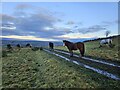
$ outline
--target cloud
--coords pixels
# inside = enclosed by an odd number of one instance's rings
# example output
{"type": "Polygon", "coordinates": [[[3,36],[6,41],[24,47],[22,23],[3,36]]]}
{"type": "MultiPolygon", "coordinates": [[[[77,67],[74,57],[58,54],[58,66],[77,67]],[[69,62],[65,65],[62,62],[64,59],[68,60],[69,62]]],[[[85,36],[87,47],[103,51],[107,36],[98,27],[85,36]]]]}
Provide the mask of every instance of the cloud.
{"type": "Polygon", "coordinates": [[[82,22],[78,22],[72,21],[68,21],[68,22],[64,24],[69,25],[73,25],[78,26],[84,24],[82,22]]]}
{"type": "Polygon", "coordinates": [[[118,24],[120,22],[117,20],[113,20],[115,21],[103,21],[102,24],[108,26],[115,25],[113,24],[118,24]]]}
{"type": "Polygon", "coordinates": [[[27,4],[18,4],[14,9],[14,14],[13,12],[14,16],[19,17],[24,17],[28,16],[33,12],[35,12],[33,11],[37,9],[31,5],[27,4]],[[30,13],[30,11],[31,11],[31,12],[30,13]]]}
{"type": "Polygon", "coordinates": [[[15,30],[17,28],[15,27],[11,27],[13,26],[7,27],[9,26],[5,27],[7,26],[3,27],[5,26],[1,27],[0,26],[1,29],[8,30],[15,30]]]}
{"type": "Polygon", "coordinates": [[[68,25],[72,25],[76,23],[73,21],[69,21],[65,24],[68,25]]]}
{"type": "Polygon", "coordinates": [[[32,5],[24,4],[20,4],[15,7],[16,10],[20,10],[29,9],[33,7],[32,5]]]}
{"type": "Polygon", "coordinates": [[[11,22],[5,22],[7,23],[2,23],[2,26],[0,26],[1,31],[2,29],[5,30],[15,30],[17,28],[13,25],[15,24],[11,22]]]}
{"type": "Polygon", "coordinates": [[[76,33],[70,33],[68,34],[67,34],[59,36],[55,36],[55,38],[60,39],[72,39],[85,38],[94,38],[94,36],[90,34],[86,34],[76,33]]]}
{"type": "Polygon", "coordinates": [[[89,27],[81,28],[76,27],[78,26],[74,27],[78,29],[75,29],[80,33],[86,34],[87,33],[94,33],[95,32],[107,30],[108,27],[109,29],[109,27],[119,23],[119,21],[117,20],[113,20],[115,21],[104,21],[100,24],[98,25],[94,25],[89,27]]]}
{"type": "Polygon", "coordinates": [[[106,26],[102,25],[94,25],[92,26],[91,26],[87,28],[81,28],[77,29],[79,33],[83,33],[83,34],[96,32],[103,30],[106,30],[106,26]]]}
{"type": "Polygon", "coordinates": [[[0,20],[2,23],[11,22],[15,20],[16,18],[13,16],[5,14],[0,14],[0,20]]]}
{"type": "Polygon", "coordinates": [[[72,28],[74,31],[82,26],[84,24],[81,22],[77,22],[73,21],[69,21],[66,23],[64,24],[72,28]]]}
{"type": "Polygon", "coordinates": [[[57,19],[58,22],[62,22],[64,20],[60,19],[57,19]]]}
{"type": "MultiPolygon", "coordinates": [[[[62,22],[62,19],[57,17],[53,15],[51,11],[47,12],[49,10],[41,10],[41,12],[38,12],[29,13],[29,15],[23,10],[22,9],[22,8],[28,8],[27,4],[26,6],[24,5],[19,5],[21,6],[17,6],[17,8],[21,8],[21,9],[19,12],[19,10],[17,11],[15,10],[16,13],[13,14],[15,15],[11,15],[1,14],[3,19],[1,20],[5,23],[3,23],[1,29],[2,27],[2,35],[5,36],[15,35],[20,36],[35,36],[39,38],[53,38],[53,36],[57,36],[67,34],[65,33],[70,33],[72,29],[64,27],[58,27],[54,25],[58,22],[62,22]],[[50,30],[46,30],[46,28],[53,28],[50,30]]],[[[39,11],[41,9],[37,10],[39,11]]],[[[30,5],[29,7],[30,8],[30,5]]]]}
{"type": "Polygon", "coordinates": [[[58,41],[54,39],[45,38],[41,38],[33,36],[23,36],[13,35],[9,35],[7,36],[0,36],[0,38],[10,38],[15,39],[26,40],[30,40],[43,41],[58,41]]]}
{"type": "Polygon", "coordinates": [[[58,36],[70,33],[72,32],[70,28],[64,27],[58,27],[54,26],[52,27],[48,27],[44,28],[44,32],[43,30],[44,34],[43,33],[42,37],[47,37],[54,38],[55,40],[54,36],[58,36]]]}
{"type": "Polygon", "coordinates": [[[14,16],[12,16],[4,14],[0,14],[0,18],[1,16],[0,21],[0,25],[1,23],[0,29],[5,30],[13,30],[17,28],[15,26],[14,23],[16,19],[14,16]]]}
{"type": "MultiPolygon", "coordinates": [[[[58,23],[62,23],[66,22],[61,19],[63,18],[59,18],[59,14],[56,13],[44,8],[31,6],[26,4],[21,4],[17,6],[16,5],[13,15],[1,14],[0,15],[1,18],[0,19],[2,23],[2,26],[0,27],[2,30],[2,34],[5,38],[5,36],[8,38],[14,38],[13,36],[18,39],[18,38],[25,39],[30,39],[34,38],[34,40],[46,40],[55,39],[53,40],[64,38],[80,38],[81,36],[85,38],[87,36],[83,34],[87,34],[104,30],[106,30],[108,26],[112,25],[113,22],[102,22],[102,24],[100,25],[95,25],[88,27],[80,28],[79,26],[83,24],[81,22],[69,21],[66,23],[64,24],[67,25],[63,27],[59,26],[59,27],[55,24],[58,23]],[[81,33],[76,35],[76,32],[81,33]],[[70,34],[73,33],[72,35],[70,34]],[[55,13],[57,14],[54,14],[55,13]]],[[[90,37],[92,36],[87,35],[90,37]]]]}

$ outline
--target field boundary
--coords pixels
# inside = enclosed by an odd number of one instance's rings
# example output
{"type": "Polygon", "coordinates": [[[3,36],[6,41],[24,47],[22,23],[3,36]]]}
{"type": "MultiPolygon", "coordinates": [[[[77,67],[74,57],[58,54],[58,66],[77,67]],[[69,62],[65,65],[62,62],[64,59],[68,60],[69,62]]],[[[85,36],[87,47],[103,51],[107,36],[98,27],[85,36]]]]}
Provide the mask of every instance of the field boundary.
{"type": "Polygon", "coordinates": [[[97,69],[88,65],[82,63],[74,60],[72,60],[63,56],[59,54],[55,54],[57,53],[51,51],[47,49],[42,49],[45,51],[49,53],[59,57],[65,60],[73,63],[86,68],[98,73],[110,78],[117,80],[120,80],[120,79],[117,75],[110,73],[109,73],[106,71],[99,69],[97,69]]]}
{"type": "MultiPolygon", "coordinates": [[[[100,60],[93,59],[88,57],[81,57],[81,59],[85,59],[86,60],[95,62],[107,65],[120,68],[120,66],[115,64],[104,61],[100,60]]],[[[69,55],[71,53],[68,53],[63,51],[57,50],[53,50],[57,52],[58,52],[69,55]]],[[[73,56],[78,57],[79,59],[79,55],[74,54],[73,56]]]]}

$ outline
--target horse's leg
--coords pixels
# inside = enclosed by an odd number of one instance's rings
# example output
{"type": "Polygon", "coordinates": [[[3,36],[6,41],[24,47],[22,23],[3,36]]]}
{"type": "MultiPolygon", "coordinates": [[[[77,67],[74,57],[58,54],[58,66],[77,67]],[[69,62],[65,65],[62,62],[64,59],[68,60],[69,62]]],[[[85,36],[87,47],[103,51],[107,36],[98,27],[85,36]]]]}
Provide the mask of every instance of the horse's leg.
{"type": "Polygon", "coordinates": [[[73,57],[73,53],[71,49],[70,52],[70,57],[73,57]]]}
{"type": "Polygon", "coordinates": [[[101,48],[103,46],[100,44],[99,48],[101,48]]]}
{"type": "Polygon", "coordinates": [[[108,47],[113,48],[113,45],[111,43],[107,45],[110,46],[108,47]]]}
{"type": "Polygon", "coordinates": [[[81,57],[85,56],[84,55],[84,48],[82,47],[83,48],[79,48],[80,56],[81,57]]]}
{"type": "Polygon", "coordinates": [[[82,57],[82,54],[80,49],[79,48],[80,55],[78,56],[82,57]]]}
{"type": "Polygon", "coordinates": [[[73,52],[72,50],[71,55],[73,58],[73,52]]]}
{"type": "Polygon", "coordinates": [[[53,45],[52,47],[52,51],[54,51],[53,45]]]}

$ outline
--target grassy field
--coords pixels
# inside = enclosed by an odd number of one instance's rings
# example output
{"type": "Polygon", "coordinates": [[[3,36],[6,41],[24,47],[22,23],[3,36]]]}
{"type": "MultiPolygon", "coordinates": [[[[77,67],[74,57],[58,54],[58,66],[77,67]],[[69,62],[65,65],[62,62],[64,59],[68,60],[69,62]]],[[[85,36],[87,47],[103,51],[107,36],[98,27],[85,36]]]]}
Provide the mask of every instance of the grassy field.
{"type": "Polygon", "coordinates": [[[4,55],[2,57],[2,84],[4,88],[99,88],[116,89],[120,88],[120,82],[116,80],[111,79],[104,76],[96,73],[92,71],[79,66],[70,62],[68,62],[60,58],[50,54],[44,51],[33,51],[30,49],[26,48],[22,48],[22,50],[18,51],[8,52],[4,51],[4,55]]]}
{"type": "MultiPolygon", "coordinates": [[[[102,46],[104,47],[99,48],[99,41],[95,41],[85,42],[85,50],[86,48],[85,52],[85,56],[88,56],[93,58],[102,59],[106,59],[108,61],[115,61],[119,63],[120,63],[119,52],[120,54],[120,46],[118,42],[119,40],[120,42],[120,37],[117,37],[113,38],[113,44],[116,46],[113,48],[111,48],[105,45],[102,46]]],[[[59,46],[60,47],[55,47],[55,49],[65,50],[68,51],[67,47],[59,46]]],[[[73,52],[79,54],[79,51],[75,51],[73,52]]]]}

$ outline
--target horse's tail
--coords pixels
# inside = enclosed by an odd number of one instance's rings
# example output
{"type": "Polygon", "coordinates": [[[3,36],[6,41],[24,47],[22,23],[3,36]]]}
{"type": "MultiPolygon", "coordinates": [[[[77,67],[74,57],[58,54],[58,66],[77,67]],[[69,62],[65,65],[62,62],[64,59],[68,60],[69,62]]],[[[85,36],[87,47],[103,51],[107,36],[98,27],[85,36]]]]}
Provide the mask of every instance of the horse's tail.
{"type": "Polygon", "coordinates": [[[82,43],[81,54],[83,57],[85,52],[85,47],[84,43],[82,43]]]}

